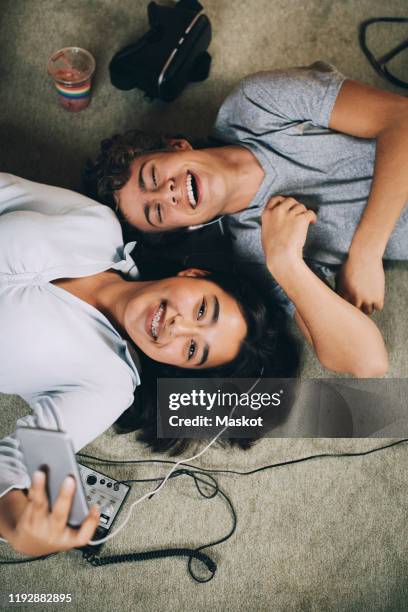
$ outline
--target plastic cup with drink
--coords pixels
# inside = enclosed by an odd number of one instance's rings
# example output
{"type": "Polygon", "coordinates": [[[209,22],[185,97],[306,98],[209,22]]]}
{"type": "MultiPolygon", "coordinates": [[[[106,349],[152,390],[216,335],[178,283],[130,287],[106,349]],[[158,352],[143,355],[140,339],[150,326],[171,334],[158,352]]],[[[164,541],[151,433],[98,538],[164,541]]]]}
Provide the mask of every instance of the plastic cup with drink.
{"type": "Polygon", "coordinates": [[[67,47],[54,52],[48,62],[48,73],[52,76],[58,95],[61,105],[67,110],[71,112],[78,112],[84,109],[89,105],[91,98],[91,92],[92,78],[95,68],[95,61],[92,55],[84,49],[77,47],[67,47]]]}

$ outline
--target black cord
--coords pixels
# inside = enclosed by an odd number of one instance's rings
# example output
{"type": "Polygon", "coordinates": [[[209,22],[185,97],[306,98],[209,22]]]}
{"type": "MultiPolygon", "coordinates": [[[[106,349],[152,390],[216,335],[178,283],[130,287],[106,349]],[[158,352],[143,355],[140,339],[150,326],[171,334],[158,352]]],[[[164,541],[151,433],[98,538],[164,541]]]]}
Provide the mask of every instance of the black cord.
{"type": "MultiPolygon", "coordinates": [[[[170,475],[169,479],[185,475],[192,478],[199,494],[206,499],[212,499],[219,495],[225,500],[231,512],[233,520],[232,526],[227,534],[217,540],[208,543],[193,549],[187,548],[175,548],[147,551],[139,553],[133,553],[103,557],[99,557],[95,554],[86,552],[83,555],[86,560],[94,566],[98,566],[135,561],[143,561],[158,558],[181,556],[188,556],[188,570],[192,578],[197,582],[202,583],[209,582],[214,576],[217,569],[216,563],[206,554],[202,552],[204,549],[218,545],[230,539],[236,530],[237,520],[236,512],[231,500],[225,492],[221,490],[217,482],[213,476],[203,473],[196,469],[194,471],[183,468],[176,471],[170,475]],[[204,578],[198,576],[193,569],[193,561],[195,558],[206,566],[210,573],[208,577],[204,578]],[[211,489],[210,493],[206,492],[203,485],[211,489]]],[[[165,477],[164,476],[150,479],[138,479],[120,480],[123,484],[158,481],[158,487],[162,483],[165,477]]]]}
{"type": "Polygon", "coordinates": [[[408,18],[402,17],[379,17],[377,18],[371,18],[360,23],[358,35],[359,43],[360,47],[370,64],[379,75],[398,87],[408,89],[408,82],[401,80],[390,72],[387,67],[387,63],[393,59],[397,55],[404,50],[408,48],[408,39],[405,40],[398,44],[392,49],[379,58],[375,57],[368,47],[366,42],[367,30],[371,25],[378,23],[408,23],[408,18]]]}
{"type": "Polygon", "coordinates": [[[203,583],[210,581],[214,576],[217,569],[217,565],[208,555],[201,553],[198,549],[180,548],[174,548],[170,549],[166,549],[147,551],[140,553],[132,553],[120,555],[115,555],[104,557],[88,556],[84,553],[84,557],[92,566],[97,567],[113,564],[151,560],[153,559],[184,556],[188,557],[188,569],[191,576],[196,582],[203,583]],[[200,578],[193,572],[191,563],[194,558],[200,561],[206,566],[210,573],[209,577],[205,579],[200,578]]]}
{"type": "Polygon", "coordinates": [[[0,564],[19,564],[28,563],[40,560],[44,560],[52,556],[59,554],[60,553],[52,553],[44,556],[32,557],[31,557],[27,559],[15,560],[4,561],[0,560],[0,564]]]}
{"type": "MultiPolygon", "coordinates": [[[[313,459],[324,458],[336,458],[365,456],[383,450],[408,442],[408,438],[403,438],[391,443],[370,449],[366,451],[334,453],[322,453],[298,458],[290,460],[266,465],[246,471],[221,469],[198,467],[188,463],[181,462],[180,465],[209,474],[230,474],[243,476],[250,475],[275,468],[308,461],[313,459]]],[[[83,453],[78,453],[77,455],[84,458],[107,464],[115,465],[128,464],[141,464],[156,463],[173,465],[179,462],[172,460],[160,460],[156,459],[134,460],[110,460],[83,453]]]]}

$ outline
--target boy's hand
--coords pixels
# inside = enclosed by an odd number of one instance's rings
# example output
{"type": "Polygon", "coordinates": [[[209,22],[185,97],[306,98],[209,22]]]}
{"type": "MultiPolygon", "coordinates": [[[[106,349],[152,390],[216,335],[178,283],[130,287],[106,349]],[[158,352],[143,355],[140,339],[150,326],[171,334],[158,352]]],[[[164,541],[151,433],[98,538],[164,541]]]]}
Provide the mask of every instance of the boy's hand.
{"type": "Polygon", "coordinates": [[[274,276],[281,267],[286,265],[291,261],[303,261],[303,248],[310,224],[316,223],[316,214],[291,197],[277,196],[270,199],[262,215],[262,242],[266,260],[269,269],[274,276]]]}
{"type": "Polygon", "coordinates": [[[350,253],[346,261],[343,265],[336,279],[336,290],[339,295],[368,315],[372,314],[374,310],[382,310],[384,305],[385,283],[385,277],[382,258],[371,253],[364,254],[360,252],[358,257],[350,253]]]}

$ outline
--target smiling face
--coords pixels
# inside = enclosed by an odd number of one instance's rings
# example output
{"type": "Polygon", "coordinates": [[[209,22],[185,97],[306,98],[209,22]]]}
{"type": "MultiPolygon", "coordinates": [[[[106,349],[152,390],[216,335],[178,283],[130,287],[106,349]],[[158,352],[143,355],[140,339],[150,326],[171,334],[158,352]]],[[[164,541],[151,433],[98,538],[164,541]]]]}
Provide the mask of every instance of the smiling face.
{"type": "Polygon", "coordinates": [[[123,188],[115,192],[114,197],[121,212],[130,224],[145,232],[164,231],[200,224],[212,220],[221,213],[228,199],[227,187],[217,157],[211,153],[212,149],[195,150],[184,140],[173,141],[173,150],[154,152],[137,157],[130,167],[131,173],[129,180],[123,188]]]}
{"type": "Polygon", "coordinates": [[[184,368],[212,368],[228,363],[237,356],[241,343],[247,335],[247,326],[237,302],[216,284],[203,278],[195,278],[188,276],[197,273],[193,270],[188,270],[177,277],[151,282],[144,286],[133,298],[129,299],[124,315],[123,326],[130,337],[147,356],[156,361],[184,368]]]}

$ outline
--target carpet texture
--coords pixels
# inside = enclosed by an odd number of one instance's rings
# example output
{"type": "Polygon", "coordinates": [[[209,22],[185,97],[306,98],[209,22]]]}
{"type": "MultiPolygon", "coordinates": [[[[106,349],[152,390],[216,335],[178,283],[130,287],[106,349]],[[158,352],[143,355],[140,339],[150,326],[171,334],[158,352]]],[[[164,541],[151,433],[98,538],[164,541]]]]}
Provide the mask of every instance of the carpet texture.
{"type": "MultiPolygon", "coordinates": [[[[385,4],[377,0],[307,1],[287,0],[203,1],[213,26],[211,77],[206,82],[189,86],[180,98],[170,105],[147,102],[140,91],[122,92],[111,87],[106,69],[114,52],[140,36],[147,29],[146,2],[127,0],[0,0],[0,15],[0,169],[35,180],[78,189],[81,168],[88,157],[94,154],[101,138],[131,127],[149,127],[194,138],[207,135],[223,97],[242,76],[261,69],[306,64],[320,58],[333,63],[348,76],[391,90],[371,69],[357,46],[357,25],[361,20],[379,15],[402,16],[408,12],[405,0],[391,0],[385,4]],[[89,49],[98,61],[91,107],[78,115],[68,114],[58,106],[46,69],[47,58],[55,49],[74,44],[89,49]]],[[[251,476],[221,476],[218,483],[231,496],[238,513],[237,531],[231,540],[209,552],[219,565],[214,581],[200,586],[189,578],[184,560],[162,560],[92,569],[75,551],[32,564],[1,567],[0,607],[12,610],[7,593],[73,593],[73,604],[35,604],[37,609],[164,611],[170,610],[259,611],[401,611],[407,609],[407,446],[401,446],[360,458],[320,459],[251,476]]],[[[104,554],[136,551],[167,546],[196,546],[222,536],[232,523],[223,500],[201,500],[190,480],[180,478],[171,482],[161,494],[138,507],[125,531],[105,546],[104,554]]],[[[250,452],[213,448],[199,463],[204,466],[245,469],[320,452],[366,451],[387,441],[368,439],[273,439],[260,441],[250,452]]],[[[408,267],[404,264],[392,264],[387,271],[386,307],[375,317],[385,337],[390,355],[389,377],[407,377],[408,303],[408,267]]],[[[106,458],[129,459],[153,457],[130,435],[118,436],[110,429],[85,450],[106,458]]],[[[20,398],[0,396],[0,435],[13,431],[16,418],[28,410],[20,398]]],[[[406,26],[380,26],[371,38],[371,45],[381,54],[406,35],[406,26]]],[[[118,478],[143,478],[164,474],[162,467],[103,468],[99,469],[118,478]]],[[[305,346],[302,376],[318,377],[325,375],[311,351],[305,346]]],[[[131,500],[148,490],[147,485],[135,484],[131,494],[131,500]]],[[[0,544],[0,558],[17,558],[6,545],[0,544]]],[[[399,59],[396,66],[408,81],[408,65],[399,59]]]]}

